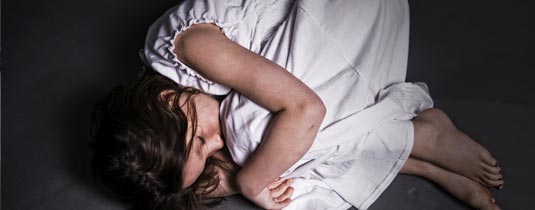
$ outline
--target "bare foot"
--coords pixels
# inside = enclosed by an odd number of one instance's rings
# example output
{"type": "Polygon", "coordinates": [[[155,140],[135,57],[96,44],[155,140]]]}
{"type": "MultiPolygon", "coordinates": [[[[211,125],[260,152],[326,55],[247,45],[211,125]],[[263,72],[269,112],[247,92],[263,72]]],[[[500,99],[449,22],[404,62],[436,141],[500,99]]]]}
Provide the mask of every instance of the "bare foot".
{"type": "Polygon", "coordinates": [[[481,184],[461,175],[449,171],[425,161],[413,158],[409,158],[401,172],[411,174],[422,176],[438,184],[445,190],[468,205],[479,210],[502,210],[496,203],[489,190],[481,184]]]}
{"type": "Polygon", "coordinates": [[[504,183],[500,168],[496,159],[491,156],[490,152],[467,135],[456,128],[446,114],[439,109],[433,108],[420,113],[413,121],[415,129],[415,141],[412,155],[419,158],[441,166],[451,171],[469,178],[480,183],[485,186],[501,189],[504,183]]]}

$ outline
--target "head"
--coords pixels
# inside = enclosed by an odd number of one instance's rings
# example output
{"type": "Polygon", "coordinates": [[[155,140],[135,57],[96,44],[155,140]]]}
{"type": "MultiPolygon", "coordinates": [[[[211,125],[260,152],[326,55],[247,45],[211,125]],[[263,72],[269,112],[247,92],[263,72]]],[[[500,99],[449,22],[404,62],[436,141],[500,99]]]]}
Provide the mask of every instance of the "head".
{"type": "Polygon", "coordinates": [[[223,148],[224,142],[222,138],[219,117],[219,102],[212,97],[202,93],[194,95],[190,98],[184,95],[179,97],[178,103],[183,104],[188,100],[192,101],[193,106],[180,106],[185,113],[190,113],[189,109],[194,108],[196,122],[194,123],[190,121],[186,135],[186,143],[190,150],[187,158],[184,164],[183,171],[183,177],[182,188],[186,188],[192,185],[202,173],[204,170],[206,161],[217,151],[223,148]],[[193,129],[193,124],[195,124],[195,129],[193,129]]]}
{"type": "Polygon", "coordinates": [[[219,121],[219,105],[216,100],[192,88],[182,87],[160,75],[153,74],[144,77],[123,87],[117,87],[97,103],[92,114],[91,143],[94,153],[91,164],[94,175],[105,185],[116,194],[132,203],[140,209],[198,209],[208,204],[205,195],[213,191],[220,181],[214,168],[222,163],[211,157],[213,153],[223,147],[223,141],[220,134],[219,121]]]}

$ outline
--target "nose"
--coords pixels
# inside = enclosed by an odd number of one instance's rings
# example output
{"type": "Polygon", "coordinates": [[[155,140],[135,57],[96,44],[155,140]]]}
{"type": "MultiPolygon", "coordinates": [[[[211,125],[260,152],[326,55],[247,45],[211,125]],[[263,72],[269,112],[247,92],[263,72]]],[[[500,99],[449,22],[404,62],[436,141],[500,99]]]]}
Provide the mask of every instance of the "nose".
{"type": "Polygon", "coordinates": [[[224,144],[224,142],[221,136],[219,135],[213,135],[215,136],[208,141],[207,140],[207,145],[209,152],[209,156],[211,156],[217,151],[223,148],[224,144]]]}

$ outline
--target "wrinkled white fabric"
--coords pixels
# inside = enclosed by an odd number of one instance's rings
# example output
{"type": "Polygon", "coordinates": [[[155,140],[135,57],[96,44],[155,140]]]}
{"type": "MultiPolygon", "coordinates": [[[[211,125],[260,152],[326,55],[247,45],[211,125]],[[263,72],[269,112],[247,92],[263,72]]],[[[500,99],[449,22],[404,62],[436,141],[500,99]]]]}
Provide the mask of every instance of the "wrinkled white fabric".
{"type": "Polygon", "coordinates": [[[206,93],[214,95],[224,95],[229,93],[230,89],[226,86],[215,83],[205,78],[193,69],[177,59],[177,55],[173,52],[174,46],[174,40],[179,33],[198,23],[211,23],[220,27],[225,35],[230,39],[248,49],[258,52],[276,28],[287,16],[293,2],[288,0],[185,0],[178,5],[170,9],[165,13],[149,28],[144,47],[144,61],[155,70],[167,77],[182,85],[187,86],[194,87],[206,93]]]}
{"type": "Polygon", "coordinates": [[[221,104],[221,121],[227,145],[235,162],[242,166],[258,146],[271,117],[271,113],[239,93],[219,84],[210,81],[178,60],[172,51],[174,37],[193,24],[204,22],[213,23],[221,27],[227,37],[246,48],[279,64],[310,87],[323,101],[328,110],[316,139],[308,153],[281,176],[295,178],[293,201],[286,209],[346,209],[352,205],[359,209],[367,209],[393,180],[410,154],[414,137],[411,119],[419,112],[434,105],[424,83],[405,83],[408,46],[409,12],[406,0],[339,0],[323,1],[305,0],[294,3],[290,1],[216,1],[187,1],[170,10],[150,27],[145,48],[145,58],[152,68],[182,85],[195,87],[207,93],[217,95],[227,95],[221,104]]]}

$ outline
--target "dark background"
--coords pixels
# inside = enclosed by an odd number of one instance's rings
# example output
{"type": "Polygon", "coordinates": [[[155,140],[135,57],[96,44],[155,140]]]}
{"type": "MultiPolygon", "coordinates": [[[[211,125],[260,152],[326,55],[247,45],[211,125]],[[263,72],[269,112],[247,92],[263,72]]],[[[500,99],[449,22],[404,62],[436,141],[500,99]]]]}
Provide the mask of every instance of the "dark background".
{"type": "MultiPolygon", "coordinates": [[[[2,0],[1,70],[2,122],[1,168],[1,208],[7,210],[68,209],[122,209],[122,204],[114,199],[90,177],[88,166],[90,154],[88,147],[89,113],[96,100],[115,86],[134,79],[142,68],[137,51],[143,47],[146,30],[162,13],[179,2],[168,0],[153,1],[143,0],[88,1],[54,0],[46,1],[2,0]]],[[[408,81],[426,81],[438,106],[447,111],[462,130],[467,131],[492,151],[501,162],[506,182],[504,190],[495,194],[505,209],[521,209],[531,203],[535,186],[532,181],[533,161],[532,149],[535,145],[535,83],[533,82],[535,53],[534,6],[532,2],[502,1],[493,0],[483,1],[435,1],[411,0],[411,33],[408,75],[408,81]]],[[[425,180],[401,175],[372,208],[377,209],[465,209],[462,205],[425,180]]]]}
{"type": "Polygon", "coordinates": [[[433,1],[413,0],[409,1],[411,9],[411,31],[408,76],[408,81],[424,81],[429,85],[433,96],[440,98],[458,98],[474,100],[490,100],[531,105],[535,105],[535,84],[533,80],[535,73],[535,4],[531,2],[510,2],[493,0],[485,1],[433,1]]]}

